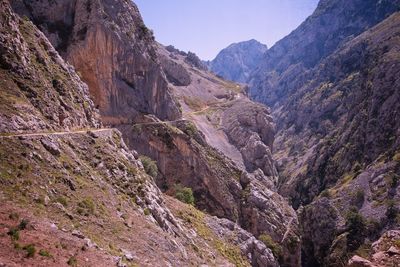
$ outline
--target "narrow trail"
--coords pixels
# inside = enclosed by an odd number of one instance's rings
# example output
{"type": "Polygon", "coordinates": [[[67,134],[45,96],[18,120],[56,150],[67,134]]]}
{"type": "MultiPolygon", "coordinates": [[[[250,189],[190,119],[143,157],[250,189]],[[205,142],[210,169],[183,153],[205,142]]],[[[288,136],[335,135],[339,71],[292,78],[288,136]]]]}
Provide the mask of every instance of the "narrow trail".
{"type": "Polygon", "coordinates": [[[111,131],[114,129],[112,128],[103,128],[97,129],[99,128],[95,128],[93,129],[88,129],[72,131],[67,131],[51,132],[47,132],[27,133],[2,133],[0,134],[0,138],[5,138],[24,137],[29,137],[42,136],[61,135],[81,134],[85,134],[88,132],[100,132],[111,131]]]}
{"type": "MultiPolygon", "coordinates": [[[[77,134],[85,134],[90,131],[91,132],[98,132],[111,131],[115,128],[94,128],[92,129],[86,129],[71,131],[63,131],[47,132],[25,133],[0,133],[0,139],[12,138],[25,137],[48,136],[66,135],[77,134]]],[[[132,124],[132,126],[153,125],[166,124],[178,122],[183,121],[187,121],[187,119],[177,119],[179,120],[166,121],[150,122],[138,123],[132,124]]],[[[185,113],[184,112],[183,116],[187,116],[196,115],[205,111],[213,107],[211,106],[205,106],[203,109],[196,111],[185,113]]]]}

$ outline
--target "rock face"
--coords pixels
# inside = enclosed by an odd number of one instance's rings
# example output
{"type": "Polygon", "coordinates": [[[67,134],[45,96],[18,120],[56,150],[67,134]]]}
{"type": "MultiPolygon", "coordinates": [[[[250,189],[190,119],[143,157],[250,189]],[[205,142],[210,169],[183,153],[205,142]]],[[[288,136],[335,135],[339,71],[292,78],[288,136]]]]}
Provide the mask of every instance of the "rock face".
{"type": "Polygon", "coordinates": [[[382,1],[374,0],[353,0],[349,1],[345,0],[321,0],[315,12],[294,31],[286,37],[279,41],[265,53],[262,62],[256,71],[250,76],[250,93],[251,97],[272,107],[283,100],[300,86],[296,77],[317,64],[345,43],[400,9],[400,1],[396,0],[386,0],[382,1]]]}
{"type": "Polygon", "coordinates": [[[278,175],[272,155],[275,130],[272,118],[267,108],[261,105],[258,105],[246,99],[235,101],[229,108],[225,109],[222,115],[222,124],[227,135],[233,144],[238,148],[242,155],[246,170],[251,173],[257,172],[261,172],[268,188],[274,189],[278,182],[278,175]]]}
{"type": "MultiPolygon", "coordinates": [[[[99,114],[90,98],[88,89],[70,65],[66,64],[43,34],[28,19],[17,16],[12,10],[8,1],[0,0],[0,81],[0,109],[1,125],[0,148],[0,225],[0,265],[13,266],[43,266],[54,265],[61,266],[73,264],[99,266],[123,266],[127,263],[148,266],[168,266],[203,265],[230,266],[237,261],[248,267],[249,262],[241,252],[238,244],[231,242],[222,234],[210,240],[204,233],[212,233],[212,229],[204,223],[196,230],[188,229],[166,206],[165,197],[145,170],[137,153],[126,146],[119,130],[100,127],[99,114]],[[27,249],[17,249],[27,244],[35,256],[26,258],[27,249]]],[[[276,265],[276,261],[264,245],[257,250],[249,247],[248,251],[254,254],[253,258],[276,265]]]]}
{"type": "Polygon", "coordinates": [[[224,49],[218,54],[216,58],[211,61],[207,62],[209,69],[216,74],[228,80],[244,83],[247,82],[250,75],[262,61],[263,54],[268,50],[267,46],[258,42],[253,39],[251,40],[232,44],[224,49]]]}
{"type": "Polygon", "coordinates": [[[0,50],[1,84],[3,92],[1,96],[0,132],[6,132],[71,129],[88,127],[94,128],[99,126],[98,115],[92,101],[88,96],[88,87],[80,81],[72,66],[65,63],[44,35],[40,32],[35,30],[35,26],[30,21],[19,18],[12,13],[3,0],[2,4],[5,15],[1,18],[0,42],[0,50]]]}
{"type": "Polygon", "coordinates": [[[161,70],[155,50],[152,33],[144,24],[137,8],[131,1],[95,1],[77,0],[66,2],[61,0],[53,1],[19,1],[13,1],[13,6],[19,13],[28,16],[48,36],[52,43],[67,61],[73,64],[89,87],[95,103],[99,107],[102,117],[102,121],[107,124],[116,124],[129,121],[139,113],[152,113],[163,119],[173,119],[179,117],[179,111],[169,89],[165,76],[161,70]]]}
{"type": "Polygon", "coordinates": [[[302,234],[303,264],[307,266],[323,265],[335,266],[348,262],[349,257],[360,252],[386,230],[398,227],[399,191],[399,124],[397,119],[399,112],[399,81],[397,73],[399,69],[399,12],[394,12],[400,8],[399,1],[321,1],[316,11],[298,29],[268,50],[260,67],[253,77],[250,92],[255,99],[271,105],[277,131],[274,152],[280,179],[278,192],[290,198],[293,205],[298,210],[302,234]]]}
{"type": "Polygon", "coordinates": [[[283,265],[296,266],[300,264],[300,247],[296,214],[276,192],[277,173],[272,156],[272,149],[274,126],[267,109],[250,101],[240,92],[241,88],[189,63],[187,59],[188,55],[176,49],[159,47],[159,52],[163,69],[171,72],[168,77],[178,77],[185,71],[191,76],[190,85],[176,84],[177,78],[170,79],[177,99],[179,99],[182,107],[184,120],[175,121],[165,124],[159,124],[156,118],[147,116],[137,120],[137,124],[132,126],[128,125],[120,127],[128,144],[157,162],[160,173],[156,179],[158,186],[171,195],[174,191],[178,184],[192,189],[196,200],[196,206],[210,214],[236,221],[242,227],[250,232],[257,238],[262,235],[269,236],[283,254],[275,255],[283,265]]]}

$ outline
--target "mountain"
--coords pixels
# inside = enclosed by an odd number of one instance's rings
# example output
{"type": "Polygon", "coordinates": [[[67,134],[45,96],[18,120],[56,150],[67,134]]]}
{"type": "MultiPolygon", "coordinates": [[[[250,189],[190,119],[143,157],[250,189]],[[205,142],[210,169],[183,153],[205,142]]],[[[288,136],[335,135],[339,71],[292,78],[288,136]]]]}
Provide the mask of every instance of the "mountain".
{"type": "Polygon", "coordinates": [[[8,265],[73,265],[87,263],[94,266],[159,265],[178,266],[207,264],[221,266],[300,266],[300,239],[297,215],[284,198],[277,193],[278,173],[272,156],[275,128],[269,109],[248,99],[240,85],[221,79],[205,69],[195,53],[185,53],[172,47],[163,47],[155,41],[150,30],[144,25],[136,5],[130,1],[118,0],[86,1],[1,1],[1,55],[2,77],[5,82],[1,87],[1,190],[1,216],[2,230],[0,252],[0,263],[8,265]]]}
{"type": "Polygon", "coordinates": [[[232,44],[224,49],[211,61],[207,62],[209,69],[216,74],[228,80],[229,80],[241,83],[246,83],[250,75],[261,62],[262,57],[264,53],[268,50],[267,46],[253,39],[251,40],[232,44]]]}
{"type": "Polygon", "coordinates": [[[345,43],[386,18],[395,11],[399,11],[400,4],[399,0],[354,0],[350,1],[342,0],[321,0],[313,14],[309,17],[295,30],[290,34],[278,42],[266,52],[261,64],[249,79],[250,87],[250,94],[252,98],[268,105],[272,107],[277,104],[299,86],[291,82],[298,75],[313,67],[345,43]]]}
{"type": "Polygon", "coordinates": [[[400,127],[399,122],[400,16],[398,1],[322,0],[313,14],[297,29],[259,57],[260,62],[250,78],[250,93],[260,104],[249,99],[247,86],[227,80],[207,70],[197,55],[159,44],[145,25],[135,4],[124,0],[44,0],[40,1],[0,0],[0,227],[0,266],[204,266],[399,266],[400,219],[400,127]]]}
{"type": "MultiPolygon", "coordinates": [[[[397,181],[399,176],[399,125],[397,119],[399,112],[399,80],[396,74],[399,70],[399,15],[400,1],[348,1],[326,0],[320,2],[316,10],[303,24],[265,53],[262,63],[250,78],[250,94],[252,98],[271,106],[277,131],[274,146],[274,156],[280,176],[278,193],[289,198],[299,215],[302,240],[303,266],[337,266],[347,262],[353,254],[365,256],[377,254],[370,258],[379,266],[389,266],[397,261],[370,244],[381,237],[381,241],[399,225],[399,185],[397,181]]],[[[387,241],[387,247],[397,238],[387,241]]]]}

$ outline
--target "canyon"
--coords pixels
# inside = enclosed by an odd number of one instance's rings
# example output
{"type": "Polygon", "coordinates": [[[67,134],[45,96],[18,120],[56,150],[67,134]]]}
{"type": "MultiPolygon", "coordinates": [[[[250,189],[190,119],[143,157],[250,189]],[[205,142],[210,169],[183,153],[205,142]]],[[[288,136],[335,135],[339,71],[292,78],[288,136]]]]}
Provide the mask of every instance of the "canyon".
{"type": "Polygon", "coordinates": [[[254,40],[234,44],[223,50],[212,62],[204,62],[196,54],[158,43],[152,32],[144,23],[137,6],[130,0],[12,0],[0,0],[0,156],[0,266],[314,266],[397,266],[400,262],[400,104],[400,12],[400,1],[321,0],[313,14],[293,32],[270,48],[254,40]]]}

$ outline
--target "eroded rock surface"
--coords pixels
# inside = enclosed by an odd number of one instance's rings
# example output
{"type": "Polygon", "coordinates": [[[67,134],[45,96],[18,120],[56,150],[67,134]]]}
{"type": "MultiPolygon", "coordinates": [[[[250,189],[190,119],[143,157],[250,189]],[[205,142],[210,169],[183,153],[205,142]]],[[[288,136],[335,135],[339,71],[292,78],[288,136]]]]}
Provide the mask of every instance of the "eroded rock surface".
{"type": "Polygon", "coordinates": [[[169,89],[165,76],[160,67],[155,48],[152,33],[144,24],[136,5],[130,1],[96,1],[76,0],[67,2],[59,0],[55,1],[20,1],[13,1],[14,7],[19,13],[28,16],[47,35],[52,43],[67,61],[73,65],[88,85],[95,104],[99,107],[102,117],[102,121],[107,124],[116,124],[129,121],[140,112],[156,114],[160,119],[171,119],[179,117],[179,111],[169,89]]]}

